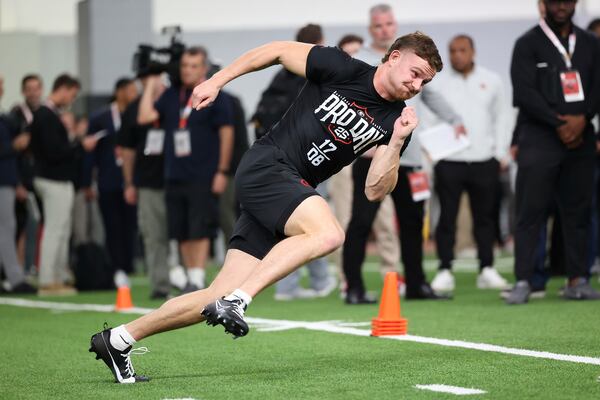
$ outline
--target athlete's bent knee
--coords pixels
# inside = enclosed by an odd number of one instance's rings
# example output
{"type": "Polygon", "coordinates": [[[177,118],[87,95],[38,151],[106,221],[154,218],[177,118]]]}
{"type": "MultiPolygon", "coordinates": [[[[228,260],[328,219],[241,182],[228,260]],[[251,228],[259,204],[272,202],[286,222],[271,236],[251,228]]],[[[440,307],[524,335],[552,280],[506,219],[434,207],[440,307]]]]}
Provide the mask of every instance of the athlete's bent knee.
{"type": "Polygon", "coordinates": [[[333,225],[323,229],[319,234],[317,239],[319,242],[320,251],[321,255],[325,255],[330,253],[341,247],[344,242],[345,238],[345,234],[343,230],[338,226],[333,225]]]}

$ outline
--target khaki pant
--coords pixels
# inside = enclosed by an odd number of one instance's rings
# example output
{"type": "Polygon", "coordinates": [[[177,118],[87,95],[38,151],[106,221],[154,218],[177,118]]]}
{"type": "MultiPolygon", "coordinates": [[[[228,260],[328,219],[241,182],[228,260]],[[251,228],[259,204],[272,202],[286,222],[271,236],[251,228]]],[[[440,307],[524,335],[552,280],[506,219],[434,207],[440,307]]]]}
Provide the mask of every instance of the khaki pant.
{"type": "Polygon", "coordinates": [[[152,290],[157,292],[166,293],[170,291],[168,259],[169,243],[167,229],[165,195],[164,190],[160,189],[139,188],[138,193],[138,223],[144,246],[144,250],[145,262],[149,272],[149,276],[152,290]]]}
{"type": "MultiPolygon", "coordinates": [[[[395,225],[396,220],[393,201],[390,196],[386,196],[379,209],[373,227],[375,233],[377,245],[381,259],[380,270],[383,276],[387,271],[397,271],[400,255],[399,243],[395,225]]],[[[329,185],[329,192],[334,208],[334,212],[343,229],[346,230],[351,217],[353,185],[352,176],[352,165],[348,165],[337,174],[330,178],[329,185]]],[[[342,277],[341,248],[335,252],[335,262],[342,277]]]]}
{"type": "Polygon", "coordinates": [[[40,286],[63,283],[70,278],[68,263],[68,247],[71,233],[72,221],[72,213],[74,198],[74,187],[70,181],[58,181],[35,177],[34,182],[34,187],[42,202],[44,213],[44,228],[41,240],[39,282],[40,286]]]}

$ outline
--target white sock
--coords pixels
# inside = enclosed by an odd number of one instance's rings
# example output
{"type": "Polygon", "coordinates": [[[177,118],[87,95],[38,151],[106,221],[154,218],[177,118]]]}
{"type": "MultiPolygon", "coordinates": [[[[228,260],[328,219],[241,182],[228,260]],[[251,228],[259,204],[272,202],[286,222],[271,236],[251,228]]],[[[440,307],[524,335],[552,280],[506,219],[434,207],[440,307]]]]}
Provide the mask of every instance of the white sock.
{"type": "Polygon", "coordinates": [[[119,351],[123,351],[129,347],[136,343],[136,341],[126,329],[124,324],[119,326],[111,330],[110,341],[111,345],[119,351]]]}
{"type": "Polygon", "coordinates": [[[196,286],[201,289],[205,287],[205,270],[200,267],[193,267],[188,269],[188,278],[190,283],[196,286]]]}
{"type": "Polygon", "coordinates": [[[225,301],[226,300],[230,301],[238,299],[241,300],[244,304],[244,308],[245,308],[251,303],[252,299],[252,297],[241,289],[237,289],[229,295],[225,297],[225,301]]]}

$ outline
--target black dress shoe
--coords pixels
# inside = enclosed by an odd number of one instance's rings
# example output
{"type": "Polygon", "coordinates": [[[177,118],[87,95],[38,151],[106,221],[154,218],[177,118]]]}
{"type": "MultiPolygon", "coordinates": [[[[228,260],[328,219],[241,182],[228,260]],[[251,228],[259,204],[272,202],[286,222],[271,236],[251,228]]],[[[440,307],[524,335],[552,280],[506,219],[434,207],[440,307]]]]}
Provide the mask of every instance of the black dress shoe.
{"type": "Polygon", "coordinates": [[[169,295],[170,294],[165,292],[159,291],[153,291],[150,296],[150,299],[153,300],[164,300],[168,299],[169,295]]]}
{"type": "Polygon", "coordinates": [[[366,293],[361,293],[353,291],[349,291],[346,296],[345,303],[350,305],[369,304],[376,304],[377,302],[376,298],[366,293]]]}
{"type": "Polygon", "coordinates": [[[416,289],[411,289],[407,288],[406,294],[405,298],[411,300],[449,300],[453,298],[450,295],[444,294],[436,294],[428,283],[424,282],[416,289]]]}
{"type": "Polygon", "coordinates": [[[10,293],[15,294],[35,294],[37,293],[37,289],[28,283],[23,281],[11,289],[10,293]]]}

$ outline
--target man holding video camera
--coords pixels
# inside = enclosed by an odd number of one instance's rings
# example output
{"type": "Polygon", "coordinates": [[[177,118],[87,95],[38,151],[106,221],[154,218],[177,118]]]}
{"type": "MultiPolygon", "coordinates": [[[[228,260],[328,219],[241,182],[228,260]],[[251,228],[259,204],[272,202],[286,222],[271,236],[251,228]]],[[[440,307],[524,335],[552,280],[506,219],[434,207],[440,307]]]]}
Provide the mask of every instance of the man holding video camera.
{"type": "Polygon", "coordinates": [[[190,292],[204,287],[204,270],[209,253],[210,239],[215,237],[219,225],[218,216],[218,196],[226,189],[233,145],[233,119],[232,106],[228,99],[222,95],[217,97],[211,107],[200,111],[192,111],[191,96],[193,88],[205,80],[209,65],[206,50],[200,47],[190,47],[183,53],[180,63],[180,82],[171,86],[153,103],[154,93],[160,88],[160,76],[150,76],[139,106],[138,124],[159,123],[160,129],[153,131],[155,137],[151,138],[153,151],[164,151],[168,229],[170,238],[178,240],[183,261],[188,271],[188,285],[183,292],[190,292]]]}

